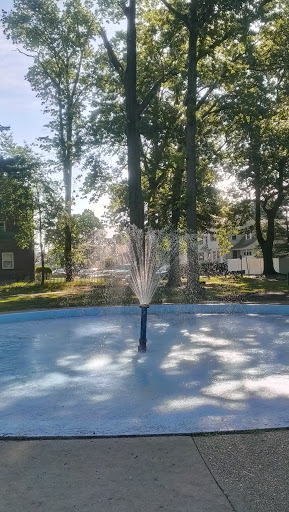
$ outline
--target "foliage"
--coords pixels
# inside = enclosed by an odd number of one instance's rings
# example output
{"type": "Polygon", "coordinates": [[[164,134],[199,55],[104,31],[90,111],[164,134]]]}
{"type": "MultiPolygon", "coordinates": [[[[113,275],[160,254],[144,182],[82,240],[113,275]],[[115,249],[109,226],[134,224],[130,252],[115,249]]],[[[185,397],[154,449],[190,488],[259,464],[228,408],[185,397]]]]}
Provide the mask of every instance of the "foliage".
{"type": "MultiPolygon", "coordinates": [[[[102,227],[101,223],[91,210],[86,209],[82,214],[74,214],[71,218],[72,246],[74,266],[75,270],[81,267],[93,265],[95,254],[98,249],[98,241],[99,237],[103,237],[102,227]]],[[[65,223],[65,211],[61,210],[59,214],[58,218],[55,224],[48,226],[46,230],[46,243],[49,248],[49,259],[60,265],[62,267],[64,263],[63,255],[64,233],[63,227],[65,223]]]]}
{"type": "Polygon", "coordinates": [[[92,3],[88,0],[66,0],[61,4],[55,0],[15,0],[13,10],[9,13],[3,13],[3,21],[6,35],[16,44],[23,46],[25,54],[30,55],[32,62],[26,78],[44,106],[44,110],[50,117],[49,128],[52,136],[42,138],[43,148],[55,150],[57,161],[57,167],[62,170],[65,193],[65,212],[63,228],[65,237],[64,252],[67,280],[72,279],[71,238],[72,175],[73,164],[78,163],[85,148],[84,128],[85,124],[85,112],[93,92],[95,57],[93,45],[93,39],[97,35],[98,27],[95,17],[91,12],[92,3]]]}
{"type": "Polygon", "coordinates": [[[137,1],[99,0],[95,2],[87,0],[15,0],[13,10],[3,15],[5,31],[22,52],[31,57],[27,78],[49,117],[50,136],[41,139],[42,148],[53,151],[57,161],[50,165],[25,146],[16,146],[6,127],[0,126],[0,218],[14,219],[18,228],[17,238],[21,246],[30,245],[33,238],[33,220],[40,240],[50,249],[50,255],[66,268],[69,279],[73,255],[74,268],[94,264],[97,245],[100,252],[104,236],[101,224],[89,209],[79,215],[72,215],[72,185],[73,167],[78,163],[86,174],[82,191],[97,200],[107,191],[111,199],[106,220],[119,227],[127,226],[131,217],[131,177],[141,177],[141,194],[132,195],[144,202],[145,224],[159,230],[168,225],[175,231],[216,231],[221,255],[232,249],[228,237],[235,234],[255,216],[255,230],[267,264],[274,254],[288,254],[288,221],[285,208],[289,198],[289,87],[288,62],[289,0],[227,0],[198,2],[181,0],[151,0],[137,1]],[[128,142],[132,119],[128,117],[129,87],[137,96],[133,106],[133,141],[128,142]],[[61,188],[52,182],[49,174],[56,169],[64,173],[64,202],[61,188]],[[216,187],[225,174],[234,180],[231,190],[224,192],[216,187]],[[136,21],[136,48],[124,30],[124,20],[131,26],[136,21]],[[136,74],[132,73],[128,52],[136,53],[136,74]],[[127,145],[135,157],[133,170],[128,158],[127,145]],[[135,4],[136,19],[129,18],[135,4]]]}
{"type": "MultiPolygon", "coordinates": [[[[225,109],[220,105],[225,131],[231,135],[226,136],[228,169],[234,173],[243,196],[254,198],[254,205],[257,237],[263,253],[266,274],[274,274],[273,259],[273,250],[275,235],[275,224],[278,213],[288,197],[289,185],[289,176],[288,129],[285,117],[288,110],[287,106],[288,78],[287,68],[288,60],[288,43],[286,36],[288,29],[288,2],[284,2],[284,10],[276,19],[276,14],[268,19],[267,23],[257,32],[249,34],[244,42],[242,55],[238,56],[238,65],[234,80],[225,84],[226,100],[230,107],[225,109]],[[264,223],[265,218],[268,223],[264,232],[264,223]]],[[[234,56],[234,49],[230,55],[234,56]]]]}
{"type": "Polygon", "coordinates": [[[228,271],[228,266],[227,262],[222,263],[210,262],[202,262],[200,265],[200,269],[201,275],[211,276],[212,275],[227,275],[228,271]]]}
{"type": "Polygon", "coordinates": [[[33,226],[33,195],[31,189],[31,180],[37,164],[34,156],[31,150],[26,146],[20,146],[14,143],[13,139],[11,134],[1,133],[0,136],[0,217],[3,219],[16,230],[14,235],[20,248],[30,248],[33,243],[33,237],[34,233],[33,226]]]}

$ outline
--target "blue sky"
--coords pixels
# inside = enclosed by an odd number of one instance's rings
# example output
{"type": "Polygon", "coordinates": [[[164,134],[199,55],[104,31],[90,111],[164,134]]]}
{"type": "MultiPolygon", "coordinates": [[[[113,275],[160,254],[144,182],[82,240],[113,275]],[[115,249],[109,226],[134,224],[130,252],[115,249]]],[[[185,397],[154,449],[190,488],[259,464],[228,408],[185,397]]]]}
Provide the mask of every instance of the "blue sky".
{"type": "MultiPolygon", "coordinates": [[[[16,142],[21,144],[24,140],[29,143],[34,141],[40,135],[44,134],[43,127],[46,121],[45,116],[42,114],[40,101],[31,90],[29,83],[24,78],[27,72],[30,59],[16,51],[15,47],[5,36],[1,30],[0,35],[0,72],[1,76],[0,87],[0,123],[4,125],[9,125],[13,133],[16,142]]],[[[1,7],[8,10],[12,4],[11,0],[1,0],[1,7]]]]}
{"type": "MultiPolygon", "coordinates": [[[[19,144],[34,142],[38,137],[46,134],[44,126],[48,120],[46,116],[42,113],[42,106],[40,101],[30,87],[29,82],[25,80],[25,76],[28,70],[30,58],[19,53],[11,42],[7,39],[0,28],[0,124],[10,126],[15,141],[19,144]]],[[[74,211],[79,212],[86,208],[92,209],[96,215],[101,216],[104,212],[104,206],[108,204],[108,198],[104,197],[96,204],[89,203],[87,199],[82,200],[78,199],[74,211]]],[[[9,11],[13,5],[13,0],[1,0],[1,9],[9,11]]]]}

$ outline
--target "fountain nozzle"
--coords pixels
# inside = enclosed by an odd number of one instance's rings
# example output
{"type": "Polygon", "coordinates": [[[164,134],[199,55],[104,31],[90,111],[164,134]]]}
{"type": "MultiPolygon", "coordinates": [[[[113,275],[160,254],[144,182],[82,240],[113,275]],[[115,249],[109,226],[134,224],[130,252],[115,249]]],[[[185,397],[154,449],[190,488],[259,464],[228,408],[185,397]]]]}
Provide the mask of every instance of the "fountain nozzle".
{"type": "Polygon", "coordinates": [[[146,346],[147,340],[146,336],[147,322],[147,311],[149,307],[149,305],[140,305],[141,311],[141,327],[139,343],[138,350],[139,353],[145,353],[146,351],[146,346]]]}

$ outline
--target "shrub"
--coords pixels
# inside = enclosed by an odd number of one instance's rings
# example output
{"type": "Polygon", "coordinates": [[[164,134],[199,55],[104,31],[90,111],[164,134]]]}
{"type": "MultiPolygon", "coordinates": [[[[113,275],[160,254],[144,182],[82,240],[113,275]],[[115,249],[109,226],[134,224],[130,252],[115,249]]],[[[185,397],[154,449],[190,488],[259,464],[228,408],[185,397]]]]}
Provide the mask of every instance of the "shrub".
{"type": "Polygon", "coordinates": [[[204,262],[200,264],[200,271],[206,275],[210,276],[211,275],[226,275],[228,272],[228,266],[227,262],[222,263],[212,262],[204,262]]]}
{"type": "MultiPolygon", "coordinates": [[[[45,279],[46,279],[52,274],[52,270],[51,267],[47,266],[45,266],[44,269],[45,279]]],[[[35,272],[36,276],[41,276],[42,272],[42,268],[43,267],[40,266],[36,267],[35,272]]]]}
{"type": "Polygon", "coordinates": [[[114,268],[114,262],[112,258],[108,257],[109,258],[106,258],[104,263],[104,267],[106,270],[110,270],[114,268]]]}

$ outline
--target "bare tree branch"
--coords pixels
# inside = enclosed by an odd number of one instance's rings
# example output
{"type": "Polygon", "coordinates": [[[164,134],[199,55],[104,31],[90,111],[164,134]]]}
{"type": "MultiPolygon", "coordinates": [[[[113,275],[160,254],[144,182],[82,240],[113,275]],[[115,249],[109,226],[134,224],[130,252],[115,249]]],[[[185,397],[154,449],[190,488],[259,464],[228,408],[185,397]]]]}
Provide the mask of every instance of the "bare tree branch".
{"type": "Polygon", "coordinates": [[[137,111],[137,115],[140,116],[144,111],[147,107],[155,95],[156,95],[160,88],[163,80],[163,77],[157,81],[148,92],[141,103],[139,105],[137,111]]]}
{"type": "Polygon", "coordinates": [[[233,107],[235,105],[232,103],[228,103],[218,108],[214,108],[217,106],[217,102],[216,102],[210,106],[206,112],[202,115],[202,119],[203,119],[212,113],[213,114],[217,114],[225,110],[227,110],[233,107]]]}
{"type": "Polygon", "coordinates": [[[124,68],[122,64],[117,57],[107,37],[105,30],[101,28],[100,32],[101,38],[102,36],[103,43],[107,51],[109,59],[111,63],[116,70],[120,76],[123,82],[124,82],[124,68]]]}
{"type": "Polygon", "coordinates": [[[127,16],[129,8],[128,7],[126,4],[127,3],[123,0],[124,1],[120,1],[120,5],[125,15],[126,16],[127,16]]]}
{"type": "Polygon", "coordinates": [[[232,28],[226,32],[225,33],[221,38],[217,39],[210,45],[204,50],[198,52],[198,60],[202,59],[203,58],[208,55],[209,55],[209,53],[219,46],[229,38],[230,36],[235,34],[236,31],[237,30],[232,28]]]}
{"type": "Polygon", "coordinates": [[[181,12],[177,10],[166,0],[161,0],[162,2],[175,17],[183,22],[188,28],[189,24],[189,19],[188,15],[181,12]]]}
{"type": "Polygon", "coordinates": [[[288,157],[284,157],[279,159],[278,166],[278,176],[276,186],[276,190],[268,194],[264,198],[262,205],[263,208],[266,213],[270,213],[271,211],[275,216],[284,199],[284,192],[289,189],[289,185],[284,185],[284,173],[285,167],[288,161],[288,157]],[[267,205],[270,200],[274,200],[273,204],[271,208],[267,208],[267,205]]]}
{"type": "Polygon", "coordinates": [[[22,54],[26,56],[31,58],[35,58],[36,55],[31,55],[24,52],[18,48],[17,48],[14,50],[11,51],[17,51],[22,54]]]}
{"type": "Polygon", "coordinates": [[[198,111],[201,107],[204,104],[211,93],[216,87],[217,86],[217,82],[213,82],[208,88],[206,92],[198,102],[197,101],[196,110],[198,111]]]}
{"type": "Polygon", "coordinates": [[[71,95],[71,102],[73,102],[73,101],[79,81],[80,74],[83,60],[83,51],[81,51],[80,57],[77,70],[75,79],[74,81],[72,90],[71,95]]]}

